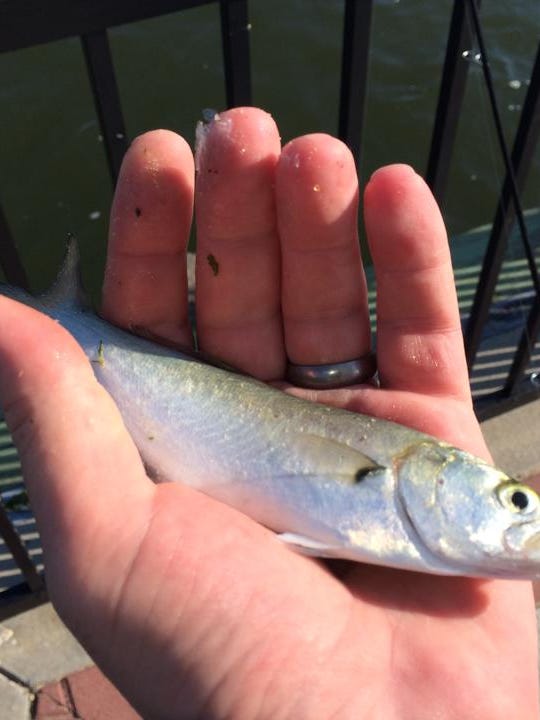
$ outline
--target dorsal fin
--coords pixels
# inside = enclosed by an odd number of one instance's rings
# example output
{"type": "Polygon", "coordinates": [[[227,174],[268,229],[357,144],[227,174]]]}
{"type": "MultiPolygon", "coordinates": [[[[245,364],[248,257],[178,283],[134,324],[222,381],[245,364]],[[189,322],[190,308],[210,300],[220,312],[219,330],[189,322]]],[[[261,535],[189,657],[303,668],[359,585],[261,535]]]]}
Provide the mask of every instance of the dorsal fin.
{"type": "Polygon", "coordinates": [[[68,306],[79,309],[89,308],[90,304],[83,288],[80,267],[80,258],[77,240],[70,232],[68,237],[65,255],[61,268],[54,283],[50,289],[40,296],[40,299],[44,304],[52,306],[68,306]]]}

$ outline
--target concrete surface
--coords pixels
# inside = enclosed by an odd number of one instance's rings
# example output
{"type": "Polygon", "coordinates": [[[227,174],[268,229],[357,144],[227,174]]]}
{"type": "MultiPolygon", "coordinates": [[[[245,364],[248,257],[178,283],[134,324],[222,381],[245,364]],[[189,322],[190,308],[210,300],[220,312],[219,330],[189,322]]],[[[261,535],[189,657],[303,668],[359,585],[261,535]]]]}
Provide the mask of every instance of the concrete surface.
{"type": "Polygon", "coordinates": [[[0,720],[26,720],[31,717],[31,708],[33,700],[33,694],[26,688],[0,674],[0,720]]]}
{"type": "Polygon", "coordinates": [[[523,478],[540,472],[540,401],[537,400],[485,421],[482,425],[484,436],[494,458],[495,464],[509,474],[515,477],[523,478]]]}
{"type": "Polygon", "coordinates": [[[0,670],[8,673],[26,685],[35,689],[52,681],[57,680],[72,672],[89,666],[93,664],[90,658],[60,620],[50,603],[41,606],[12,617],[0,624],[0,670]]]}
{"type": "MultiPolygon", "coordinates": [[[[36,717],[33,711],[40,688],[67,675],[93,665],[92,661],[61,621],[49,603],[16,615],[0,624],[0,720],[27,720],[36,717]]],[[[50,716],[51,720],[62,715],[50,716]]]]}

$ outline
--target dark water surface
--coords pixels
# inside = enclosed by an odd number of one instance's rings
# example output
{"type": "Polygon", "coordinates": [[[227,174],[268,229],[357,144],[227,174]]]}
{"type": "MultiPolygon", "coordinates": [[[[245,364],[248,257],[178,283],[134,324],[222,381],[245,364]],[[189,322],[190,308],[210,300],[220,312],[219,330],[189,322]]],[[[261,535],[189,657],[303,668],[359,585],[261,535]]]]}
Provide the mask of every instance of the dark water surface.
{"type": "MultiPolygon", "coordinates": [[[[111,188],[80,44],[74,39],[0,55],[0,197],[36,290],[44,288],[55,274],[68,230],[80,237],[87,282],[95,295],[99,286],[103,262],[111,188]]],[[[374,9],[369,91],[361,176],[366,179],[377,166],[391,162],[410,162],[420,173],[425,170],[452,2],[448,1],[378,0],[374,9]]],[[[166,127],[177,131],[191,141],[202,107],[224,107],[224,91],[218,6],[211,5],[111,30],[110,36],[129,138],[151,128],[166,127]]],[[[336,132],[343,9],[342,0],[250,0],[254,102],[271,112],[279,124],[284,142],[298,134],[315,131],[336,132]]],[[[452,235],[491,221],[503,172],[480,66],[472,62],[444,213],[452,235]]],[[[482,18],[507,139],[511,144],[540,34],[540,2],[536,0],[486,0],[482,4],[482,18]]],[[[524,196],[524,207],[540,206],[540,148],[524,196]]]]}

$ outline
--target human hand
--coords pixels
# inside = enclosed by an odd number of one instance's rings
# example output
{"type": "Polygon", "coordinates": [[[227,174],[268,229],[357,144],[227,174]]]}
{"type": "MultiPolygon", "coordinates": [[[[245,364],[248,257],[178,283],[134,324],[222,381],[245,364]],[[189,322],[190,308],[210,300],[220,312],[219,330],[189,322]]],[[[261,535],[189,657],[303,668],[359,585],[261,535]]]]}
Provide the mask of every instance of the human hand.
{"type": "MultiPolygon", "coordinates": [[[[50,594],[62,617],[107,674],[145,718],[331,718],[428,720],[537,718],[535,617],[530,583],[431,576],[352,563],[324,564],[292,553],[269,532],[236,511],[181,485],[152,484],[110,398],[97,384],[82,352],[55,323],[3,297],[0,302],[0,396],[19,451],[43,542],[50,594]]],[[[283,380],[287,355],[295,363],[335,362],[365,355],[370,345],[366,297],[356,234],[357,184],[352,158],[342,143],[322,135],[299,138],[281,151],[277,129],[268,114],[251,109],[229,111],[210,127],[200,159],[197,186],[198,261],[197,276],[198,339],[203,349],[268,381],[283,380]],[[207,255],[213,255],[220,268],[216,276],[207,255]]],[[[377,348],[381,388],[366,385],[319,393],[289,389],[318,400],[411,425],[485,457],[487,452],[472,410],[445,230],[434,201],[422,180],[406,167],[394,166],[377,171],[365,188],[364,217],[378,284],[377,348]]],[[[189,342],[184,259],[193,195],[193,160],[187,144],[173,133],[153,132],[135,140],[126,156],[113,208],[104,296],[104,313],[117,324],[144,326],[157,335],[189,342]]]]}

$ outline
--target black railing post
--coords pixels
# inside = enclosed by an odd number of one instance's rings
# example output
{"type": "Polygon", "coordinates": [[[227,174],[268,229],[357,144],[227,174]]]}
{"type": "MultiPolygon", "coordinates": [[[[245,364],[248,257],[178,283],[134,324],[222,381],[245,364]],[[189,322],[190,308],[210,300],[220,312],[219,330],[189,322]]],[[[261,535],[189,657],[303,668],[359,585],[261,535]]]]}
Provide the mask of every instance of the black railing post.
{"type": "Polygon", "coordinates": [[[228,107],[234,107],[251,105],[252,101],[251,86],[250,35],[250,29],[247,0],[220,0],[220,10],[222,39],[225,75],[226,102],[228,107]]]}
{"type": "Polygon", "coordinates": [[[494,120],[497,138],[507,177],[509,181],[510,190],[522,241],[529,267],[534,287],[540,297],[540,277],[524,219],[518,190],[510,157],[505,139],[501,116],[499,111],[492,77],[479,14],[475,4],[475,0],[467,0],[473,22],[482,60],[482,69],[494,120]]]}
{"type": "Polygon", "coordinates": [[[10,284],[29,290],[29,284],[27,275],[12,237],[8,222],[0,205],[0,263],[7,281],[10,284]]]}
{"type": "Polygon", "coordinates": [[[36,592],[44,589],[44,581],[37,571],[35,566],[30,557],[23,542],[14,528],[4,508],[2,501],[0,499],[0,534],[9,550],[29,587],[32,592],[36,592]]]}
{"type": "Polygon", "coordinates": [[[540,295],[537,295],[530,310],[525,327],[522,334],[504,387],[502,393],[505,397],[511,395],[522,378],[527,368],[529,362],[537,339],[540,332],[540,295]]]}
{"type": "MultiPolygon", "coordinates": [[[[484,257],[483,264],[465,333],[465,342],[467,361],[469,369],[473,366],[480,342],[483,327],[487,319],[491,302],[503,261],[508,241],[516,216],[516,209],[512,196],[511,179],[507,173],[503,185],[492,229],[484,257]]],[[[516,186],[519,193],[523,189],[540,135],[540,44],[539,44],[528,89],[515,138],[511,159],[516,186]]],[[[516,383],[512,380],[512,386],[516,383]]]]}
{"type": "MultiPolygon", "coordinates": [[[[465,53],[472,51],[471,45],[473,36],[471,20],[466,0],[454,0],[454,3],[438,100],[426,173],[426,180],[440,206],[442,205],[446,189],[451,159],[465,90],[469,61],[465,53]]],[[[477,0],[478,7],[481,0],[477,0]]]]}
{"type": "Polygon", "coordinates": [[[112,59],[106,31],[82,35],[81,39],[97,112],[106,153],[107,160],[113,185],[116,184],[122,160],[127,148],[127,143],[119,93],[116,81],[112,59]]]}
{"type": "MultiPolygon", "coordinates": [[[[512,200],[511,181],[507,174],[504,182],[497,211],[486,250],[475,296],[465,334],[465,348],[469,369],[473,366],[480,341],[482,332],[489,310],[503,261],[509,236],[516,217],[516,210],[512,200]]],[[[540,136],[540,44],[539,44],[530,81],[512,151],[512,164],[517,190],[521,192],[530,168],[536,145],[540,136]]]]}
{"type": "Polygon", "coordinates": [[[367,85],[372,8],[373,0],[346,0],[344,18],[339,117],[338,136],[350,147],[358,168],[361,153],[367,85]]]}

